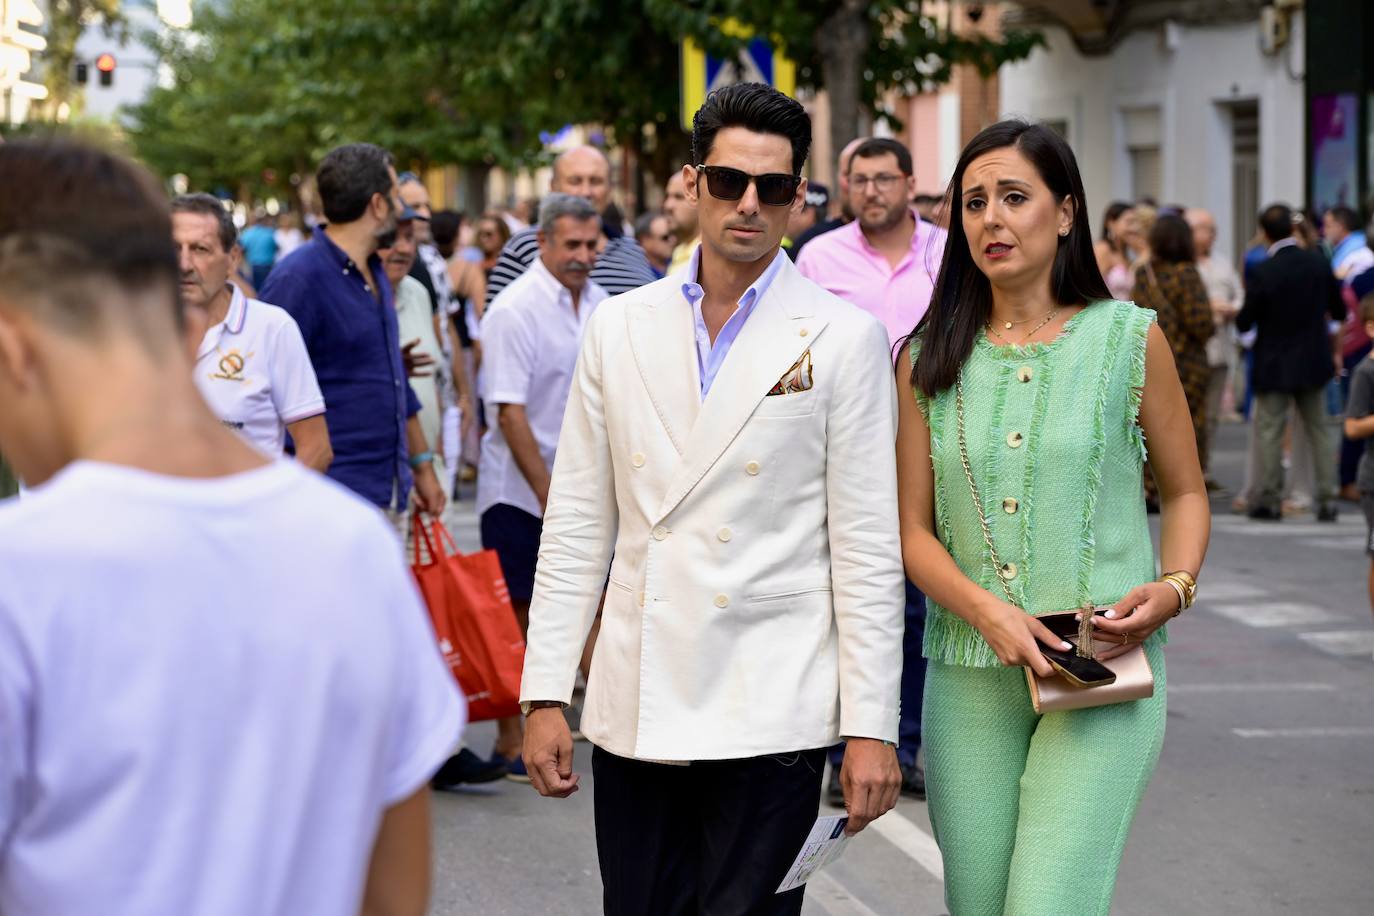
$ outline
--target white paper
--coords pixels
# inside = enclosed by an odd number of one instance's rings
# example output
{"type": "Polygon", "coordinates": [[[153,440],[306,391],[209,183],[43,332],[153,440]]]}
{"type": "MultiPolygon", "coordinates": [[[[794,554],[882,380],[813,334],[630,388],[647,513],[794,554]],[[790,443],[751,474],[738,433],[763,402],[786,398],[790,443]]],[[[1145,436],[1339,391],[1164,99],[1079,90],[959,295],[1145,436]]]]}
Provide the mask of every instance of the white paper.
{"type": "Polygon", "coordinates": [[[818,817],[796,859],[776,893],[783,893],[802,886],[820,869],[840,857],[849,838],[844,832],[848,817],[843,815],[818,817]]]}

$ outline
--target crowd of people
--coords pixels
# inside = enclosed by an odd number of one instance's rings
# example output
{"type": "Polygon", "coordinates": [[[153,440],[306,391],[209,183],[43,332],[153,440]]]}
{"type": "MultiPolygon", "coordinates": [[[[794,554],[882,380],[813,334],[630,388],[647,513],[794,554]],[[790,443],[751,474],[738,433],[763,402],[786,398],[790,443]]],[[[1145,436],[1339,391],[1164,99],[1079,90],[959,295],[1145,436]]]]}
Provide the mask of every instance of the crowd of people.
{"type": "MultiPolygon", "coordinates": [[[[910,151],[895,138],[859,137],[840,151],[835,192],[803,179],[812,125],[802,106],[765,85],[743,84],[714,91],[694,119],[691,160],[665,182],[663,207],[626,225],[612,205],[609,161],[596,147],[573,147],[554,159],[550,192],[521,215],[433,210],[425,184],[372,143],[341,145],[318,163],[319,221],[298,238],[262,213],[241,236],[221,201],[203,193],[167,198],[137,166],[75,144],[17,142],[0,150],[0,448],[33,492],[0,510],[0,725],[0,910],[155,913],[423,912],[429,861],[426,791],[510,777],[557,798],[575,794],[574,739],[592,742],[596,841],[608,914],[801,912],[803,889],[774,894],[823,801],[847,810],[851,835],[907,797],[928,798],[952,913],[1108,912],[1121,850],[1164,739],[1165,625],[1192,603],[1210,532],[1207,467],[1219,418],[1253,403],[1252,469],[1242,506],[1256,520],[1280,520],[1301,491],[1303,441],[1317,518],[1336,518],[1338,460],[1326,425],[1329,383],[1349,375],[1348,437],[1374,437],[1373,260],[1355,213],[1332,209],[1317,240],[1310,217],[1268,206],[1242,274],[1214,249],[1216,223],[1203,209],[1113,203],[1095,241],[1073,151],[1048,127],[1007,120],[984,129],[963,151],[943,199],[920,193],[910,151]],[[495,550],[526,646],[520,713],[501,720],[490,753],[462,746],[463,701],[440,659],[405,561],[415,513],[434,519],[474,477],[482,546],[495,550]],[[1106,690],[1121,664],[1145,673],[1147,691],[1125,699],[1106,690]],[[1286,492],[1282,456],[1290,416],[1299,430],[1286,492]],[[1069,706],[1054,706],[1051,680],[1080,685],[1069,706]],[[1160,551],[1152,546],[1146,512],[1161,512],[1160,551]]],[[[1362,489],[1374,532],[1374,466],[1354,455],[1347,481],[1362,489]]]]}

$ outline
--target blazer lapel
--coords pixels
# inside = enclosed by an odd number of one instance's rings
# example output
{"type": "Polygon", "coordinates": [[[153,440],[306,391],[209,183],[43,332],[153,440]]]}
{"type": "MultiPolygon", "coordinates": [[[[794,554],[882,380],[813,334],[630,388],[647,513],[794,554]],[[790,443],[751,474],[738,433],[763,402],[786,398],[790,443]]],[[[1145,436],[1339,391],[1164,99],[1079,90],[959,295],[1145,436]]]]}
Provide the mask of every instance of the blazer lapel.
{"type": "MultiPolygon", "coordinates": [[[[814,342],[827,323],[814,315],[812,298],[815,292],[802,279],[788,259],[743,326],[709,392],[689,433],[681,464],[668,489],[659,511],[659,520],[669,514],[707,473],[746,423],[769,390],[814,342]]],[[[693,397],[699,397],[699,382],[694,382],[693,397]]]]}
{"type": "Polygon", "coordinates": [[[695,337],[691,307],[675,286],[660,300],[637,303],[627,308],[627,330],[633,355],[647,393],[673,445],[680,454],[685,452],[689,436],[701,408],[699,373],[694,341],[695,337]]]}

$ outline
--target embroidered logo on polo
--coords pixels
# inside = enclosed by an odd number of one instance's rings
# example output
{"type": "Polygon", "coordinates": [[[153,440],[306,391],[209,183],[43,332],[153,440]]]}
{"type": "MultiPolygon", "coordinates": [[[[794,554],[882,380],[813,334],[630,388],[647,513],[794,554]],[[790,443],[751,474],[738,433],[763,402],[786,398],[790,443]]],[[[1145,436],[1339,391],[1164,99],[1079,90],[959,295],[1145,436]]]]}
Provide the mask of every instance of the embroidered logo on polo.
{"type": "Polygon", "coordinates": [[[218,365],[219,371],[210,375],[211,378],[229,381],[240,382],[247,381],[242,374],[246,366],[248,360],[252,358],[253,353],[242,354],[235,348],[228,351],[217,351],[221,353],[218,365]]]}

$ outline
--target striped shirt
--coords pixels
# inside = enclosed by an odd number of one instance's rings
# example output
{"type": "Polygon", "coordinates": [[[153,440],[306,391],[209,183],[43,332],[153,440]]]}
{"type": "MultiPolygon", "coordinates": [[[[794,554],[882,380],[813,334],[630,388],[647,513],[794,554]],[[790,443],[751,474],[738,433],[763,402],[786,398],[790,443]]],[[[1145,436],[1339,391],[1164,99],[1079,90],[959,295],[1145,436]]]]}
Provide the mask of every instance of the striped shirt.
{"type": "MultiPolygon", "coordinates": [[[[627,237],[610,238],[605,248],[600,252],[590,273],[590,279],[600,286],[610,295],[617,295],[655,281],[656,277],[641,247],[633,240],[627,237]]],[[[498,294],[515,279],[525,272],[539,255],[537,228],[531,227],[513,235],[502,250],[497,262],[488,275],[485,303],[488,309],[498,294]]]]}

